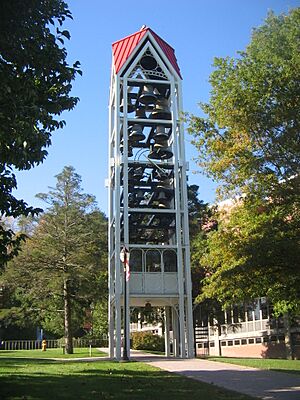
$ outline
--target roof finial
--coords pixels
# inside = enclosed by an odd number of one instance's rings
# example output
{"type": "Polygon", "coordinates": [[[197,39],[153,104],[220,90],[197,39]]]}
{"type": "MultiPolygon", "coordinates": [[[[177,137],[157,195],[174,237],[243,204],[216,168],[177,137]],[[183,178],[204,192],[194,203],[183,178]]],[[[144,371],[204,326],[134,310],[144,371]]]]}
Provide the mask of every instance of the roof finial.
{"type": "Polygon", "coordinates": [[[140,29],[140,31],[141,31],[146,28],[146,25],[144,23],[140,29]]]}

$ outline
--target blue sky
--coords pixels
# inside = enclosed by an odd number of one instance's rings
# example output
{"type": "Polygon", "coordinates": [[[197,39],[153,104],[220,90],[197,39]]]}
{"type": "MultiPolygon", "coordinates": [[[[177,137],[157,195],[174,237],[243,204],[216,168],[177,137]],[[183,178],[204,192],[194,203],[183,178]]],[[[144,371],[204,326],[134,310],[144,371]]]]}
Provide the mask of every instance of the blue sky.
{"type": "MultiPolygon", "coordinates": [[[[82,65],[83,77],[79,76],[73,86],[72,94],[81,98],[78,106],[72,111],[64,114],[67,126],[54,134],[48,157],[43,164],[31,170],[18,173],[18,189],[15,194],[33,206],[45,206],[34,195],[40,192],[47,192],[49,186],[54,186],[56,181],[54,176],[61,172],[65,165],[72,165],[82,177],[82,185],[85,192],[95,195],[101,211],[107,212],[107,190],[103,184],[107,175],[108,103],[111,63],[111,43],[138,31],[144,23],[153,30],[173,47],[183,76],[183,95],[184,111],[200,114],[198,103],[209,99],[210,86],[208,81],[214,57],[236,56],[238,50],[243,50],[250,41],[252,28],[262,25],[269,9],[278,14],[300,6],[300,0],[190,0],[180,1],[165,0],[160,2],[115,0],[110,2],[97,0],[67,0],[74,19],[65,25],[71,34],[71,40],[66,43],[69,63],[80,60],[82,65]]],[[[214,189],[216,185],[200,174],[194,172],[200,170],[193,161],[197,154],[190,142],[190,137],[186,136],[186,158],[190,162],[189,183],[199,184],[199,197],[205,201],[213,202],[215,197],[214,189]]]]}

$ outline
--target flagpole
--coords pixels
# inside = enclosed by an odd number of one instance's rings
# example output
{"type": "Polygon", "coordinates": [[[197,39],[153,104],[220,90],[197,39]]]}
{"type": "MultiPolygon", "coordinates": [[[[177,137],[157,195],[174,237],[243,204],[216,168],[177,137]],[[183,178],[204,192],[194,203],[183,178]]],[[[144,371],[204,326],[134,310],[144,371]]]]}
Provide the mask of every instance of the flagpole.
{"type": "Polygon", "coordinates": [[[127,275],[127,252],[125,248],[124,250],[124,334],[123,353],[123,359],[124,361],[128,361],[129,360],[128,356],[127,341],[127,275]]]}

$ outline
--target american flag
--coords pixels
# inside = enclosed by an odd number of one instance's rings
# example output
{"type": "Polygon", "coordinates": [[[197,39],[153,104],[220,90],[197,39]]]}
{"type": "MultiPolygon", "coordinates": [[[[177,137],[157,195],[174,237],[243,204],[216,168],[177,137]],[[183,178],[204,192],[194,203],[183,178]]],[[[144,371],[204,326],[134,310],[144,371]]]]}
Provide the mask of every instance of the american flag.
{"type": "Polygon", "coordinates": [[[129,262],[130,254],[127,248],[125,247],[123,247],[120,253],[120,258],[122,262],[124,265],[124,270],[126,281],[128,282],[130,278],[130,267],[129,262]]]}

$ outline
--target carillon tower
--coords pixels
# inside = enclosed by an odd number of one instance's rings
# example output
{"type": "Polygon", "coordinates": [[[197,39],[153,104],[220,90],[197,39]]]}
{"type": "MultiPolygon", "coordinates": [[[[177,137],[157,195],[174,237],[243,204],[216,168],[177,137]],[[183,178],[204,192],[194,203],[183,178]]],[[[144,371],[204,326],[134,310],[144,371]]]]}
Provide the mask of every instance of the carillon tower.
{"type": "Polygon", "coordinates": [[[112,65],[109,107],[109,305],[109,331],[110,357],[120,360],[123,352],[123,358],[130,358],[130,311],[136,307],[158,307],[164,310],[166,355],[185,358],[194,356],[193,332],[187,190],[183,124],[179,117],[182,110],[181,76],[173,48],[148,27],[144,27],[139,31],[114,43],[112,65]],[[128,269],[124,273],[124,266],[128,264],[130,269],[130,278],[128,269]]]}

